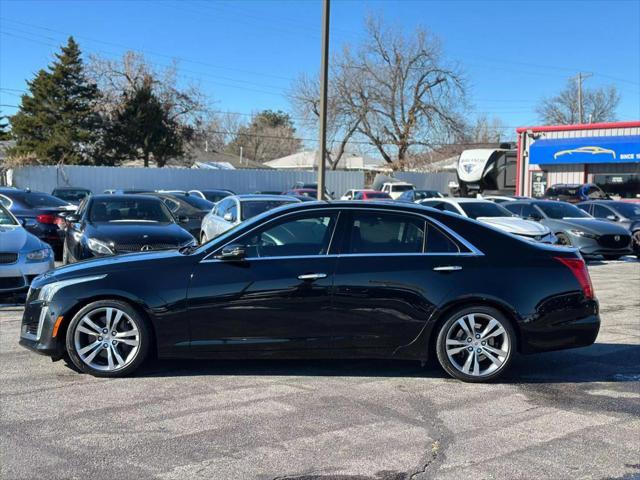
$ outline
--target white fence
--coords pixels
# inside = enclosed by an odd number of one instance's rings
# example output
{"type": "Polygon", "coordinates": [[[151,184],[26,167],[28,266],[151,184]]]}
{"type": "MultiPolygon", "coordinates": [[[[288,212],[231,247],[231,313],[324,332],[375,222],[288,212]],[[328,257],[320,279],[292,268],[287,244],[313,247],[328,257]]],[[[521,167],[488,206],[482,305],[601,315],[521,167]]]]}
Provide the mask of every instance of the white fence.
{"type": "MultiPolygon", "coordinates": [[[[41,167],[22,167],[14,169],[9,176],[13,186],[39,191],[51,192],[57,186],[71,186],[87,188],[96,193],[100,193],[107,189],[178,189],[182,190],[197,189],[228,189],[238,193],[252,193],[256,191],[284,191],[291,188],[299,181],[310,183],[317,180],[317,172],[307,171],[250,170],[220,170],[160,168],[96,167],[84,166],[45,166],[41,167]]],[[[364,188],[364,173],[357,171],[326,171],[327,190],[341,196],[349,188],[364,188]]]]}
{"type": "MultiPolygon", "coordinates": [[[[8,178],[11,185],[36,191],[51,192],[54,188],[64,186],[85,187],[96,193],[100,193],[107,189],[146,189],[150,190],[169,189],[189,190],[194,189],[228,189],[238,193],[252,193],[258,191],[284,191],[291,188],[298,181],[309,183],[317,181],[317,173],[312,171],[250,170],[219,170],[164,168],[94,167],[88,166],[30,166],[16,168],[9,172],[8,178]]],[[[448,183],[456,178],[454,173],[431,173],[395,172],[395,178],[412,183],[419,189],[432,189],[448,193],[448,183]]],[[[327,189],[338,197],[348,189],[365,187],[365,173],[360,171],[326,171],[327,189]]]]}

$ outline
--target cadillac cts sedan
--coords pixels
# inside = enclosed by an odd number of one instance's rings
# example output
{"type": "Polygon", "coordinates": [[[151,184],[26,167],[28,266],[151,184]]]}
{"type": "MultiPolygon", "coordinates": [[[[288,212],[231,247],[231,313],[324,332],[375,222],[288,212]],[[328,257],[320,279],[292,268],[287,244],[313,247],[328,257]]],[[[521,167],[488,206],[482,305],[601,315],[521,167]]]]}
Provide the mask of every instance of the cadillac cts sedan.
{"type": "Polygon", "coordinates": [[[30,289],[22,322],[20,344],[34,351],[60,360],[66,354],[79,369],[96,376],[115,377],[133,373],[152,352],[163,358],[384,358],[426,360],[433,356],[452,377],[473,382],[493,380],[505,372],[517,351],[524,354],[591,345],[599,331],[598,305],[585,263],[575,250],[526,241],[463,217],[409,203],[339,201],[298,203],[271,210],[240,224],[202,246],[169,251],[140,253],[89,261],[61,268],[37,278],[30,289]]]}

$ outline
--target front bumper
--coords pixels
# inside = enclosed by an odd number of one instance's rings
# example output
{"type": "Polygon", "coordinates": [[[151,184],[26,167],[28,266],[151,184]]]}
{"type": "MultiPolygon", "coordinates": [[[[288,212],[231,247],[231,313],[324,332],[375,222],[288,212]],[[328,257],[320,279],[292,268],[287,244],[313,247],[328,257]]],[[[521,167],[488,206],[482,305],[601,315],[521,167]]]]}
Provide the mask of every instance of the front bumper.
{"type": "Polygon", "coordinates": [[[591,238],[569,234],[572,246],[577,247],[582,255],[586,256],[607,255],[628,255],[633,254],[633,249],[631,244],[622,247],[612,248],[605,247],[599,243],[598,239],[591,238]]]}
{"type": "Polygon", "coordinates": [[[32,281],[35,277],[52,269],[55,267],[54,261],[52,256],[48,261],[34,262],[27,262],[21,253],[17,262],[12,264],[0,264],[0,294],[9,294],[22,292],[27,290],[32,281]]]}
{"type": "Polygon", "coordinates": [[[55,321],[59,315],[55,304],[46,304],[41,301],[37,300],[37,295],[31,291],[26,301],[22,321],[19,344],[37,353],[49,356],[55,359],[61,358],[64,352],[63,344],[57,338],[53,337],[53,332],[55,321]]]}

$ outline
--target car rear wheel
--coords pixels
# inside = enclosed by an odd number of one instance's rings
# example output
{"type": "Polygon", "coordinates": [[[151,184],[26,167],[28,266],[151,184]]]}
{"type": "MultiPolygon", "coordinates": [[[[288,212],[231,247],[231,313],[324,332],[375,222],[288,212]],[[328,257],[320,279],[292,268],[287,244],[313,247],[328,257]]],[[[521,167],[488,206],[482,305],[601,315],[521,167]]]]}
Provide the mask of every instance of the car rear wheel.
{"type": "Polygon", "coordinates": [[[146,322],[131,306],[123,302],[114,300],[105,300],[91,303],[80,310],[73,318],[67,331],[66,340],[67,351],[71,360],[76,367],[82,371],[98,377],[119,377],[128,375],[138,368],[147,357],[151,337],[146,322]]]}
{"type": "Polygon", "coordinates": [[[570,240],[568,236],[567,235],[562,233],[559,233],[556,235],[557,239],[557,245],[566,246],[570,246],[572,245],[570,240]]]}
{"type": "Polygon", "coordinates": [[[483,306],[476,306],[460,310],[451,315],[443,325],[438,334],[436,348],[438,360],[445,371],[454,378],[469,382],[483,382],[493,380],[502,375],[510,365],[516,346],[515,333],[509,321],[496,309],[483,306]]]}

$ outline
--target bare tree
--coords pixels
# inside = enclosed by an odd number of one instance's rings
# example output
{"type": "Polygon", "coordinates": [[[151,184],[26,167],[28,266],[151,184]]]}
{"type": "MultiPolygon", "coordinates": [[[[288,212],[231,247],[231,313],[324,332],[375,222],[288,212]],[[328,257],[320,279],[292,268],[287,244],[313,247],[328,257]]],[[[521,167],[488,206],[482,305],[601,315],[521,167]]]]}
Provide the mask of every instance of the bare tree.
{"type": "Polygon", "coordinates": [[[497,117],[493,117],[490,119],[485,115],[481,115],[476,119],[475,123],[469,126],[464,139],[468,143],[483,143],[487,144],[494,143],[500,143],[505,133],[505,128],[503,122],[497,117]]]}
{"type": "Polygon", "coordinates": [[[466,88],[461,74],[456,68],[447,66],[443,58],[439,40],[421,28],[411,35],[405,35],[398,30],[385,28],[380,20],[370,18],[366,25],[367,40],[353,53],[347,46],[336,60],[338,70],[351,73],[337,76],[336,93],[343,96],[349,108],[349,115],[359,121],[356,131],[371,142],[385,161],[401,169],[410,150],[415,147],[424,149],[432,147],[436,140],[463,130],[464,126],[460,115],[466,104],[466,88]]]}
{"type": "MultiPolygon", "coordinates": [[[[331,169],[335,171],[347,149],[349,142],[355,134],[360,124],[360,118],[352,112],[349,105],[339,91],[339,86],[347,83],[340,76],[350,73],[350,71],[334,67],[331,69],[328,90],[327,115],[327,146],[326,159],[331,169]]],[[[309,130],[317,131],[320,111],[319,77],[312,78],[305,74],[301,74],[293,84],[289,95],[292,103],[295,114],[301,118],[303,126],[309,130]]]]}
{"type": "MultiPolygon", "coordinates": [[[[579,102],[578,85],[576,79],[571,79],[560,93],[553,97],[542,99],[536,111],[545,125],[566,125],[579,123],[579,102]]],[[[620,96],[615,86],[611,86],[593,89],[583,88],[582,96],[583,112],[583,120],[591,123],[612,121],[616,120],[616,111],[620,101],[620,96]]]]}

